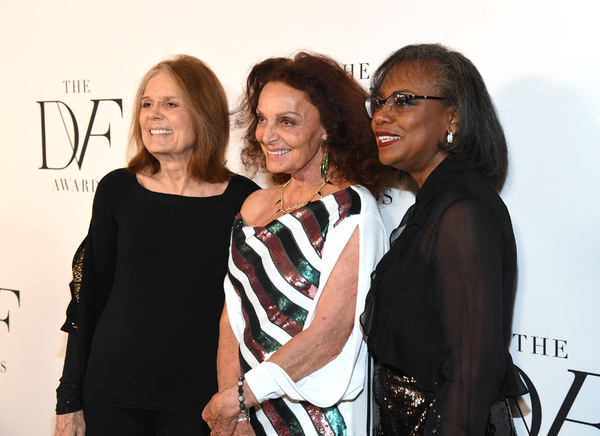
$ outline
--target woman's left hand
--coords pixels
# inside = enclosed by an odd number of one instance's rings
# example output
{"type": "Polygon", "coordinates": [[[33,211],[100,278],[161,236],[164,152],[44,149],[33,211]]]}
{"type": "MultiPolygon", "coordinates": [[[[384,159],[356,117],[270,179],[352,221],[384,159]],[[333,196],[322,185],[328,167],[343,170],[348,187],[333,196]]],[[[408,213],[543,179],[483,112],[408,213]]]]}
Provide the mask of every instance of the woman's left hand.
{"type": "Polygon", "coordinates": [[[238,423],[235,429],[233,436],[256,436],[256,435],[249,421],[247,420],[243,420],[245,421],[238,422],[238,423]]]}
{"type": "Polygon", "coordinates": [[[214,395],[203,411],[202,414],[203,419],[207,422],[211,430],[211,436],[229,436],[233,434],[237,425],[240,412],[238,397],[237,387],[230,387],[214,395]]]}

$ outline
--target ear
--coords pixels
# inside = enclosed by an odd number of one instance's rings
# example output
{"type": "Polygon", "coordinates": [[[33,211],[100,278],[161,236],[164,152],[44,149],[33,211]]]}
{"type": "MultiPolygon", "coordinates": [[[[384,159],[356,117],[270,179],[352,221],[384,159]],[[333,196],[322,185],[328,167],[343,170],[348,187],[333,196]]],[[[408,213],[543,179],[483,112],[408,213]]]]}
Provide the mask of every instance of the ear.
{"type": "Polygon", "coordinates": [[[326,142],[328,138],[327,132],[325,129],[323,132],[321,141],[324,142],[326,142]]]}
{"type": "Polygon", "coordinates": [[[448,121],[447,132],[451,132],[456,135],[459,125],[459,116],[456,110],[452,107],[451,107],[449,108],[448,109],[448,121]]]}

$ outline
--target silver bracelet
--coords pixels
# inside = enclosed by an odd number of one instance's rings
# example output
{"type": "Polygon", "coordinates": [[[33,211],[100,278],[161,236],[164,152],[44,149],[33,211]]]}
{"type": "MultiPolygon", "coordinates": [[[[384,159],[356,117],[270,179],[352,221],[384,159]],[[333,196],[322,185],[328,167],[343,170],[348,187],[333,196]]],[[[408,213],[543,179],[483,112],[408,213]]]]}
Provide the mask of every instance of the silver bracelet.
{"type": "Polygon", "coordinates": [[[249,411],[244,402],[245,398],[243,394],[243,389],[245,377],[242,374],[238,379],[238,395],[239,407],[241,411],[237,422],[246,421],[250,421],[250,416],[249,411]]]}

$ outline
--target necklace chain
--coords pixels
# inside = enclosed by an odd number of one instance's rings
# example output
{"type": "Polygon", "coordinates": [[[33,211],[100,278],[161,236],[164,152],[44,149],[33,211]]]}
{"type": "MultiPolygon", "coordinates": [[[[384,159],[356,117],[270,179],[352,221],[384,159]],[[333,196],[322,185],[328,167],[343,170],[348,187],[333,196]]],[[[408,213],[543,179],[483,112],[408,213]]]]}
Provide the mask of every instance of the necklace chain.
{"type": "Polygon", "coordinates": [[[275,214],[275,216],[279,215],[280,213],[285,214],[289,213],[293,211],[301,208],[307,205],[315,196],[315,195],[319,194],[323,187],[328,183],[330,178],[328,177],[319,187],[317,190],[312,193],[304,203],[299,204],[295,204],[289,208],[285,208],[284,203],[284,192],[286,188],[290,183],[292,179],[288,180],[281,188],[280,199],[276,204],[280,204],[280,207],[275,214]]]}

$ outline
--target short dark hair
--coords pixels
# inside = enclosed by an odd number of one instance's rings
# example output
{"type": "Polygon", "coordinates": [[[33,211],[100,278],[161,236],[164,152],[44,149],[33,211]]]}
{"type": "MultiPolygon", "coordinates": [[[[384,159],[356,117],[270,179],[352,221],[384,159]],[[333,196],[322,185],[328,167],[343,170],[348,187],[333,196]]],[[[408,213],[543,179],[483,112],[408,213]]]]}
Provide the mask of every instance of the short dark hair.
{"type": "Polygon", "coordinates": [[[392,70],[401,65],[409,67],[426,68],[434,73],[435,83],[431,84],[444,99],[444,104],[454,108],[458,115],[458,127],[451,144],[446,144],[442,147],[450,153],[450,158],[465,162],[470,167],[476,169],[489,180],[499,191],[505,180],[508,168],[508,154],[505,136],[491,98],[481,75],[472,62],[463,55],[440,44],[416,44],[403,47],[390,55],[374,73],[370,92],[373,97],[377,96],[387,76],[392,70]]]}
{"type": "Polygon", "coordinates": [[[139,85],[134,102],[129,145],[131,157],[128,163],[129,170],[135,173],[145,171],[155,174],[160,171],[160,162],[144,147],[139,120],[141,101],[148,81],[160,72],[166,73],[180,88],[187,107],[191,113],[196,141],[188,167],[189,174],[198,181],[205,181],[213,183],[228,181],[232,174],[225,166],[225,157],[229,136],[229,110],[225,92],[220,82],[212,70],[201,59],[188,55],[177,55],[169,59],[161,62],[152,67],[145,75],[139,85]]]}
{"type": "MultiPolygon", "coordinates": [[[[261,91],[268,82],[280,82],[304,92],[312,104],[318,109],[321,123],[327,132],[327,148],[331,167],[336,169],[334,175],[345,179],[352,183],[361,184],[375,194],[379,193],[381,169],[375,138],[370,127],[370,120],[364,108],[364,102],[368,94],[336,61],[325,55],[300,52],[291,58],[277,57],[267,59],[255,65],[249,74],[241,104],[237,111],[237,124],[247,126],[244,138],[245,143],[242,153],[242,163],[257,170],[266,168],[265,157],[255,136],[258,120],[256,112],[261,91]]],[[[288,175],[274,175],[273,179],[277,184],[286,179],[288,175]]]]}

